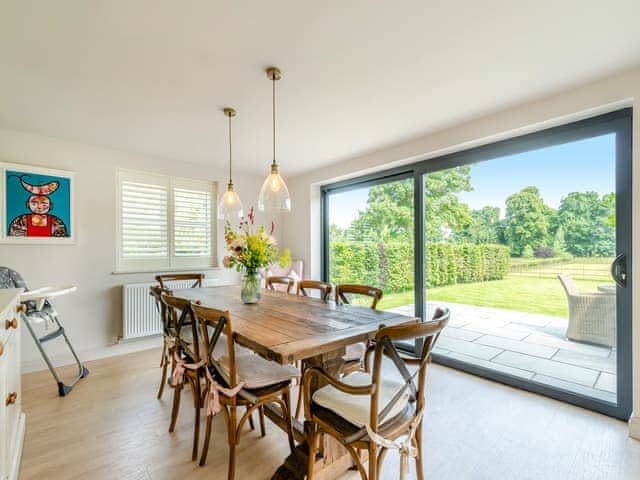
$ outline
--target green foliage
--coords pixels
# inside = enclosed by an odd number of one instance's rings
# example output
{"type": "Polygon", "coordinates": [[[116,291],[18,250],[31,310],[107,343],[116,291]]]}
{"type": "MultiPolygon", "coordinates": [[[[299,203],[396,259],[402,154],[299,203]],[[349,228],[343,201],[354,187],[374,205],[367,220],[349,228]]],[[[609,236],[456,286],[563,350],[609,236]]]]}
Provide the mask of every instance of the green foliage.
{"type": "Polygon", "coordinates": [[[499,233],[498,228],[500,224],[500,209],[497,207],[486,206],[479,210],[474,210],[470,212],[471,222],[463,227],[455,236],[456,241],[463,243],[467,242],[477,244],[494,244],[499,243],[499,233]]]}
{"type": "Polygon", "coordinates": [[[544,204],[537,187],[529,186],[516,193],[512,194],[506,201],[506,211],[504,231],[504,240],[515,256],[523,256],[526,247],[534,248],[547,245],[549,241],[550,221],[554,211],[544,204]]]}
{"type": "Polygon", "coordinates": [[[529,259],[534,257],[534,251],[533,249],[530,245],[526,245],[523,250],[522,253],[522,257],[525,258],[529,259]]]}
{"type": "MultiPolygon", "coordinates": [[[[412,244],[405,242],[364,242],[338,240],[331,242],[330,257],[330,265],[331,283],[362,283],[382,288],[386,292],[399,292],[413,289],[414,279],[414,261],[412,244]]],[[[428,287],[502,279],[508,273],[510,261],[509,248],[499,245],[454,244],[444,243],[433,243],[427,245],[425,262],[427,283],[428,287]]]]}
{"type": "Polygon", "coordinates": [[[573,192],[563,198],[558,210],[558,222],[563,231],[567,251],[574,255],[586,257],[595,256],[612,256],[615,252],[615,226],[611,224],[611,218],[615,218],[615,194],[606,195],[601,199],[597,192],[573,192]]]}
{"type": "Polygon", "coordinates": [[[470,172],[471,166],[462,166],[430,173],[425,178],[425,238],[428,243],[447,240],[450,233],[455,233],[460,231],[472,222],[469,206],[460,202],[457,196],[458,192],[467,192],[472,190],[470,172]]]}

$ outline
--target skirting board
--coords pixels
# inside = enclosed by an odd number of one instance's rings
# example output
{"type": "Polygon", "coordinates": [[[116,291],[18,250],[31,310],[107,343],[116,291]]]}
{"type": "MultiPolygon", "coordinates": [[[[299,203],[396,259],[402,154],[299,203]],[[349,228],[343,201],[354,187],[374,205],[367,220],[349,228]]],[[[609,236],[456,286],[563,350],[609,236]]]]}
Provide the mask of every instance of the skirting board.
{"type": "MultiPolygon", "coordinates": [[[[162,336],[159,335],[150,337],[108,345],[96,348],[78,351],[78,355],[81,361],[84,362],[106,358],[155,348],[159,349],[162,345],[162,336]]],[[[22,374],[45,370],[47,366],[42,358],[37,358],[32,360],[24,360],[22,363],[22,374]]],[[[74,364],[74,360],[71,354],[67,352],[63,354],[54,354],[50,356],[53,363],[56,367],[74,364]]]]}
{"type": "Polygon", "coordinates": [[[628,423],[629,427],[629,436],[635,439],[640,440],[640,416],[637,416],[634,411],[628,423]]]}

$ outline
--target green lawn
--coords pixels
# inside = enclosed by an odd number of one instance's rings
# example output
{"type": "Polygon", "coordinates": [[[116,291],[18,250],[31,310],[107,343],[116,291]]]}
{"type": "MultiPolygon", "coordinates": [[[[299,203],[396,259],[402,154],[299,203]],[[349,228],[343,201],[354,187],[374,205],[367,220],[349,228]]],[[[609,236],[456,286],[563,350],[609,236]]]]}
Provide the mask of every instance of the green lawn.
{"type": "MultiPolygon", "coordinates": [[[[427,300],[474,305],[564,317],[568,317],[567,297],[557,277],[556,273],[571,273],[581,292],[596,292],[598,285],[613,283],[608,272],[610,260],[601,258],[599,262],[589,258],[587,262],[575,261],[573,263],[533,268],[529,271],[509,274],[505,279],[496,281],[454,285],[427,289],[427,300]]],[[[413,291],[385,295],[380,304],[381,310],[414,303],[413,291]]]]}

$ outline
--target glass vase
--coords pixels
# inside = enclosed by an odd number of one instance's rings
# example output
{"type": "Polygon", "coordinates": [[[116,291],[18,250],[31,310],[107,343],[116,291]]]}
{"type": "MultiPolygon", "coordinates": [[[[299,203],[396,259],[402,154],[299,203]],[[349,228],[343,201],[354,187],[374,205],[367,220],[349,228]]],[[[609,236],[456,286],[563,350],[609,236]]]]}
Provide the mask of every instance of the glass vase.
{"type": "Polygon", "coordinates": [[[248,270],[243,273],[241,281],[241,299],[244,304],[257,304],[261,297],[260,290],[260,278],[258,272],[253,270],[248,270]]]}

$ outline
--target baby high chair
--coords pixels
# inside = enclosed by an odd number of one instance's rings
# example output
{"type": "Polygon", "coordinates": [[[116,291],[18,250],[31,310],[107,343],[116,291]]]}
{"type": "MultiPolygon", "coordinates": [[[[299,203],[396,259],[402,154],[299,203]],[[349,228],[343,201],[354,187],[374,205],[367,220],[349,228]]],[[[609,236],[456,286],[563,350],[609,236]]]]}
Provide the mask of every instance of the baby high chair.
{"type": "Polygon", "coordinates": [[[58,318],[58,314],[51,304],[49,300],[53,298],[71,293],[76,290],[76,286],[45,287],[29,291],[23,278],[19,273],[6,267],[0,267],[0,288],[23,288],[24,291],[20,298],[21,303],[26,306],[26,310],[23,314],[27,328],[35,342],[38,349],[57,383],[59,396],[64,396],[69,393],[77,382],[89,374],[89,370],[82,364],[68,338],[65,331],[58,318]],[[70,383],[66,384],[62,381],[44,348],[43,344],[60,336],[63,337],[78,366],[78,374],[70,383]],[[54,330],[39,337],[33,326],[42,323],[53,325],[54,330]]]}

